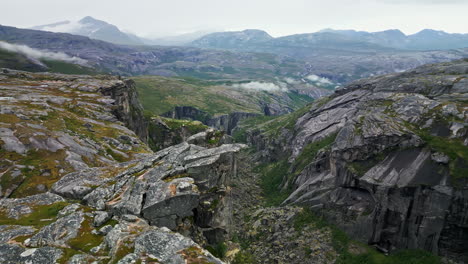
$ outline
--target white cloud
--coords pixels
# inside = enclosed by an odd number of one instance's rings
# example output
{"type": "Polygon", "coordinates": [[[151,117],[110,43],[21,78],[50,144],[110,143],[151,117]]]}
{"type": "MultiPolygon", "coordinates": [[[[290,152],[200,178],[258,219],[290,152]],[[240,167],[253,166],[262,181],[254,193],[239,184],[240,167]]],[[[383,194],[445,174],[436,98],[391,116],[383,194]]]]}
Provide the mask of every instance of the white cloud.
{"type": "Polygon", "coordinates": [[[260,82],[254,81],[254,82],[235,84],[230,87],[232,87],[246,89],[252,90],[265,91],[283,91],[283,92],[287,91],[286,84],[282,83],[277,84],[265,82],[260,82]]]}
{"type": "Polygon", "coordinates": [[[329,79],[312,74],[310,75],[309,75],[305,78],[311,81],[316,82],[320,84],[324,84],[324,85],[328,84],[332,84],[332,83],[329,79]]]}
{"type": "Polygon", "coordinates": [[[284,81],[289,84],[297,84],[301,82],[292,78],[287,77],[283,79],[285,80],[284,81]]]}
{"type": "Polygon", "coordinates": [[[46,27],[44,27],[40,30],[46,31],[55,32],[64,32],[69,33],[78,32],[83,26],[77,21],[72,21],[74,22],[69,21],[68,23],[64,23],[59,25],[46,27]]]}
{"type": "Polygon", "coordinates": [[[83,59],[76,57],[71,57],[65,53],[57,52],[44,51],[36,49],[31,48],[25,45],[10,44],[6,42],[0,41],[0,48],[13,52],[19,53],[33,59],[46,59],[57,60],[74,63],[78,64],[85,65],[87,61],[83,59]]]}

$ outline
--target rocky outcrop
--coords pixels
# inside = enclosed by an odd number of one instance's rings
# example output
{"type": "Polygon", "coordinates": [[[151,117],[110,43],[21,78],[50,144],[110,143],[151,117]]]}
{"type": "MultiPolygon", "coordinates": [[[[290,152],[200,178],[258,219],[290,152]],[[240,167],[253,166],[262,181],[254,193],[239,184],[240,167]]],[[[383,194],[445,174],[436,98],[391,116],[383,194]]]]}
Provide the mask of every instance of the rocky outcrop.
{"type": "Polygon", "coordinates": [[[138,98],[138,93],[135,86],[135,81],[127,79],[117,83],[116,85],[108,87],[100,87],[99,92],[115,100],[112,113],[116,116],[118,120],[123,122],[126,126],[135,132],[143,142],[148,142],[148,122],[143,114],[143,108],[138,98]]]}
{"type": "MultiPolygon", "coordinates": [[[[171,146],[176,145],[188,140],[192,136],[208,129],[208,127],[199,121],[195,121],[183,120],[167,118],[156,116],[149,119],[149,127],[148,135],[149,133],[149,138],[148,142],[150,147],[155,151],[157,151],[171,146]]],[[[219,133],[218,137],[221,137],[223,133],[219,133]]],[[[203,142],[207,142],[207,140],[203,139],[203,142]]],[[[214,131],[212,134],[215,135],[214,131]]]]}
{"type": "Polygon", "coordinates": [[[122,263],[145,262],[180,263],[223,263],[200,246],[221,242],[230,231],[231,211],[229,181],[238,174],[236,153],[247,146],[240,144],[225,144],[228,140],[223,133],[203,126],[202,132],[192,130],[184,142],[153,153],[135,134],[143,130],[141,111],[132,84],[112,77],[73,76],[6,71],[0,78],[0,101],[0,146],[0,175],[3,198],[0,202],[0,262],[9,263],[122,263]],[[134,127],[135,132],[123,126],[134,127]]]}
{"type": "Polygon", "coordinates": [[[294,177],[285,178],[282,185],[284,190],[292,187],[293,191],[283,204],[298,204],[308,206],[345,230],[352,237],[375,246],[386,253],[401,249],[423,249],[442,256],[462,260],[467,258],[465,246],[468,242],[467,207],[468,203],[466,169],[468,165],[468,109],[465,101],[468,96],[468,61],[462,60],[450,63],[423,66],[412,71],[357,81],[339,90],[328,99],[320,100],[296,120],[294,127],[278,124],[275,136],[267,131],[251,131],[250,138],[264,156],[282,157],[274,154],[280,151],[289,153],[290,172],[294,177]]]}
{"type": "Polygon", "coordinates": [[[132,82],[119,80],[118,78],[106,76],[95,77],[82,75],[68,75],[44,73],[33,73],[5,70],[0,75],[0,183],[0,197],[23,197],[34,194],[47,192],[52,184],[68,173],[76,171],[82,172],[92,168],[133,160],[152,152],[134,133],[140,133],[141,138],[146,139],[147,128],[142,118],[140,105],[132,82]],[[131,127],[135,132],[125,127],[131,127]]]}
{"type": "Polygon", "coordinates": [[[230,230],[232,209],[230,203],[230,180],[237,175],[236,153],[246,146],[241,144],[226,144],[212,148],[182,143],[137,160],[122,163],[117,166],[97,168],[67,174],[51,186],[52,193],[45,193],[18,199],[7,198],[0,202],[1,227],[0,247],[8,247],[9,252],[2,252],[0,258],[6,261],[21,261],[28,253],[52,251],[47,257],[40,255],[34,256],[34,260],[43,263],[53,263],[68,259],[75,261],[98,261],[122,263],[138,261],[157,261],[165,263],[190,263],[194,261],[204,261],[208,263],[222,263],[199,245],[214,244],[223,241],[230,230]],[[67,249],[79,250],[80,254],[70,254],[67,249]],[[82,204],[72,203],[80,199],[82,204]]]}
{"type": "MultiPolygon", "coordinates": [[[[230,134],[240,121],[252,117],[259,116],[259,114],[254,113],[236,112],[224,115],[214,116],[214,117],[209,114],[194,107],[186,106],[182,106],[178,107],[175,107],[174,110],[163,114],[163,116],[175,119],[183,119],[196,120],[200,121],[206,125],[212,127],[230,134]]],[[[275,115],[268,112],[268,115],[275,115]]],[[[274,114],[278,114],[276,110],[274,114]]]]}

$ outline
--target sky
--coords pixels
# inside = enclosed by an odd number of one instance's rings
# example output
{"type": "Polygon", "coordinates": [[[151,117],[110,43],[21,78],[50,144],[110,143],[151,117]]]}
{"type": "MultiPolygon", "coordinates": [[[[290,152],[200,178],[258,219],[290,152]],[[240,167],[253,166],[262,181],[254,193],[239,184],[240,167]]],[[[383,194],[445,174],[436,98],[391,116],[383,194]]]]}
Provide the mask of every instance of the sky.
{"type": "Polygon", "coordinates": [[[25,28],[67,20],[76,21],[85,16],[91,16],[118,26],[122,30],[146,37],[160,37],[200,31],[227,31],[249,29],[263,29],[275,37],[293,34],[315,32],[325,28],[342,29],[352,29],[370,31],[379,31],[389,29],[399,29],[409,35],[426,28],[441,30],[452,33],[468,33],[468,0],[164,0],[7,0],[0,0],[3,11],[0,17],[0,24],[25,28]]]}

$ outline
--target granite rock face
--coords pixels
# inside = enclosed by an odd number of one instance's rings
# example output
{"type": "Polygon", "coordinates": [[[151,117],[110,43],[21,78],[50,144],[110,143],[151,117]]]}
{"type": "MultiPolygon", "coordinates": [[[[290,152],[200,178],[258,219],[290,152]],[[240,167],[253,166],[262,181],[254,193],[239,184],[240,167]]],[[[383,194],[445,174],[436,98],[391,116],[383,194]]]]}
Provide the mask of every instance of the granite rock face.
{"type": "Polygon", "coordinates": [[[294,126],[284,125],[277,130],[276,137],[272,137],[267,125],[250,132],[250,141],[260,152],[259,157],[272,157],[277,160],[283,158],[277,152],[289,153],[290,172],[297,175],[290,180],[283,180],[283,189],[290,187],[293,191],[283,204],[296,204],[305,205],[322,214],[347,232],[352,237],[375,246],[385,252],[409,248],[417,248],[427,250],[439,255],[461,260],[467,258],[468,229],[467,214],[468,195],[466,191],[468,184],[468,107],[466,100],[468,92],[468,60],[424,66],[407,72],[357,81],[339,90],[332,96],[311,104],[310,109],[294,120],[294,126]]]}

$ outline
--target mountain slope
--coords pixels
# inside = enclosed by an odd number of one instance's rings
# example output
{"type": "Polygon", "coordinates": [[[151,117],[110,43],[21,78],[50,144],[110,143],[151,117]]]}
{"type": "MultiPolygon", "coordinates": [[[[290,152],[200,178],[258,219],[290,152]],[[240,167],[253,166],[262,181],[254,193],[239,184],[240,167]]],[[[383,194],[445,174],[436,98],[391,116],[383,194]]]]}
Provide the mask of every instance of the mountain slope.
{"type": "Polygon", "coordinates": [[[61,52],[87,60],[92,66],[101,71],[127,75],[140,75],[189,76],[207,79],[244,79],[267,80],[274,79],[278,76],[300,76],[303,68],[303,62],[290,58],[269,54],[238,53],[216,50],[207,50],[185,47],[158,47],[144,46],[136,47],[122,46],[88,38],[64,33],[56,33],[0,26],[0,39],[12,43],[23,44],[33,48],[57,52],[61,52]]]}
{"type": "Polygon", "coordinates": [[[156,76],[140,76],[132,78],[136,81],[136,86],[141,96],[142,103],[146,110],[150,111],[154,114],[159,115],[173,110],[178,106],[189,106],[197,108],[213,116],[238,112],[244,112],[271,115],[275,115],[287,113],[299,108],[308,102],[331,93],[331,91],[308,83],[299,83],[295,85],[289,85],[285,83],[276,84],[272,82],[225,82],[221,81],[215,82],[209,82],[192,78],[167,78],[156,76]]]}
{"type": "Polygon", "coordinates": [[[84,66],[63,61],[47,59],[43,59],[39,60],[30,58],[23,54],[4,50],[0,48],[0,68],[6,68],[15,70],[19,70],[33,72],[51,72],[69,74],[97,74],[98,72],[91,68],[84,66]]]}
{"type": "Polygon", "coordinates": [[[99,20],[92,18],[94,17],[87,16],[76,22],[66,21],[45,25],[32,27],[31,29],[37,30],[67,33],[84,36],[91,38],[113,43],[117,44],[134,45],[141,45],[145,43],[137,37],[133,35],[127,34],[121,31],[115,26],[104,21],[99,20]]]}
{"type": "Polygon", "coordinates": [[[281,164],[286,172],[271,189],[277,192],[272,196],[283,197],[283,205],[293,204],[306,206],[345,230],[351,237],[374,246],[385,252],[408,248],[418,248],[461,261],[467,261],[466,246],[468,239],[465,217],[468,213],[466,206],[468,199],[466,191],[468,180],[468,104],[468,59],[446,63],[422,66],[411,71],[356,81],[338,91],[331,97],[322,99],[298,112],[256,125],[246,122],[251,128],[247,138],[260,152],[259,156],[281,164]]]}
{"type": "MultiPolygon", "coordinates": [[[[421,36],[405,36],[399,29],[373,33],[350,30],[324,30],[320,32],[307,34],[300,34],[269,39],[261,38],[257,41],[247,42],[239,41],[239,32],[227,32],[210,34],[189,44],[198,47],[223,49],[239,51],[260,52],[283,55],[291,57],[305,62],[305,68],[306,74],[313,74],[325,77],[339,83],[344,83],[361,78],[407,70],[424,64],[448,61],[468,57],[468,49],[427,51],[417,51],[408,49],[426,49],[419,46],[426,42],[428,48],[443,44],[437,44],[438,39],[430,38],[433,43],[421,36]],[[410,43],[410,38],[414,40],[414,45],[410,43]]],[[[460,43],[465,43],[468,48],[468,41],[462,39],[460,43]]],[[[454,34],[447,38],[457,38],[458,35],[454,34]]],[[[446,47],[451,45],[448,40],[446,47]]],[[[458,44],[452,47],[461,47],[458,44]]]]}

